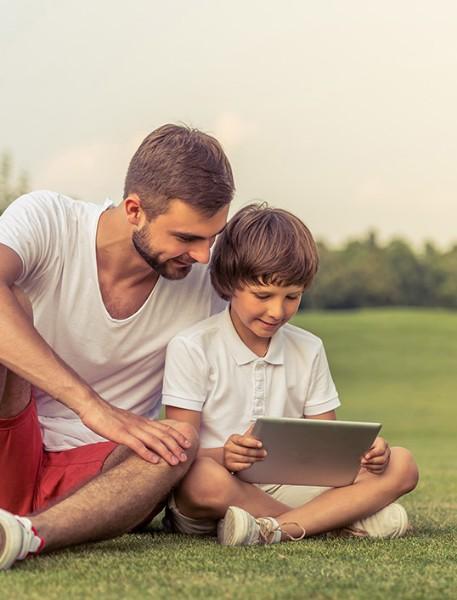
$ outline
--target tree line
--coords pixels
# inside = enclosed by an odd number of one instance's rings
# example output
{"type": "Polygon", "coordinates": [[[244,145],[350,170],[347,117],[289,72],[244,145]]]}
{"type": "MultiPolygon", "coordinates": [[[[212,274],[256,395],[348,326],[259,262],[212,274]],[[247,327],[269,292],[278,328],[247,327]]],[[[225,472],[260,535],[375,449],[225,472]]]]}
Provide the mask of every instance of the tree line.
{"type": "MultiPolygon", "coordinates": [[[[448,250],[441,251],[429,241],[421,250],[415,250],[403,239],[394,239],[384,245],[380,244],[375,233],[371,232],[362,239],[348,241],[341,248],[332,248],[322,241],[318,242],[320,258],[320,269],[312,286],[303,297],[301,308],[328,309],[352,309],[364,307],[405,306],[457,308],[457,244],[448,250]]],[[[16,175],[11,155],[5,151],[0,157],[0,214],[12,200],[29,190],[28,179],[24,172],[16,175]]]]}
{"type": "Polygon", "coordinates": [[[312,287],[303,297],[302,308],[329,309],[352,309],[364,307],[401,306],[457,308],[457,244],[445,251],[441,251],[431,242],[426,243],[421,250],[414,250],[406,241],[396,238],[385,244],[380,244],[375,233],[371,232],[362,239],[348,241],[341,248],[331,248],[323,242],[318,243],[320,255],[320,268],[312,287]]]}

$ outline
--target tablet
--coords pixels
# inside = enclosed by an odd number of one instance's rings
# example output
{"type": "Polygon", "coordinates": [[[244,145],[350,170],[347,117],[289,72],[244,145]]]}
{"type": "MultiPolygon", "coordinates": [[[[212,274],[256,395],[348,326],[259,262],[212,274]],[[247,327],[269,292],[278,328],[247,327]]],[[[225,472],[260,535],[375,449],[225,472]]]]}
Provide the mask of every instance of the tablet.
{"type": "Polygon", "coordinates": [[[310,419],[280,418],[258,417],[252,434],[261,441],[268,454],[265,459],[238,473],[239,478],[247,482],[260,483],[309,485],[339,487],[351,484],[359,473],[361,457],[371,446],[382,425],[378,423],[310,419]]]}

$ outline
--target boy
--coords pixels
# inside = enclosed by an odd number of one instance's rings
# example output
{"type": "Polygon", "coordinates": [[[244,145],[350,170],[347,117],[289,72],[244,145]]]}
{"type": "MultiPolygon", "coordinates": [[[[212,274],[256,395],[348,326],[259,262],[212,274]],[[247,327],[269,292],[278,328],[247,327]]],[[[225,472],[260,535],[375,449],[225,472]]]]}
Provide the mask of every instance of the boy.
{"type": "Polygon", "coordinates": [[[415,488],[418,470],[409,452],[402,448],[390,448],[382,438],[377,438],[372,447],[362,459],[360,472],[352,485],[340,488],[280,485],[254,485],[241,481],[235,475],[267,455],[261,443],[250,435],[253,423],[259,415],[335,420],[335,410],[340,404],[321,341],[314,335],[287,323],[298,309],[303,291],[310,285],[318,267],[317,249],[310,232],[298,218],[286,211],[252,204],[237,213],[217,240],[211,261],[212,282],[219,295],[230,302],[227,310],[197,324],[175,337],[168,346],[164,380],[163,398],[168,418],[185,421],[200,429],[200,447],[198,458],[170,501],[167,518],[174,529],[184,533],[212,535],[217,531],[220,544],[245,545],[293,540],[343,528],[348,534],[378,537],[398,537],[404,535],[408,527],[407,511],[394,500],[415,488]]]}

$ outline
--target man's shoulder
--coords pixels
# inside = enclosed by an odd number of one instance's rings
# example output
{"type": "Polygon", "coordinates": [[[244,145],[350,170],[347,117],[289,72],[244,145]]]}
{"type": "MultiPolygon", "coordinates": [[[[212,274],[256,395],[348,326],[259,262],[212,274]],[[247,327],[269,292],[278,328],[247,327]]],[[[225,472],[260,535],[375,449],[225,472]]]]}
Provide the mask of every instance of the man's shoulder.
{"type": "Polygon", "coordinates": [[[33,211],[42,217],[51,219],[53,218],[66,217],[86,212],[91,212],[98,206],[91,203],[79,201],[59,192],[48,190],[36,190],[27,193],[21,196],[14,201],[7,210],[12,212],[17,211],[24,210],[29,213],[33,211]]]}

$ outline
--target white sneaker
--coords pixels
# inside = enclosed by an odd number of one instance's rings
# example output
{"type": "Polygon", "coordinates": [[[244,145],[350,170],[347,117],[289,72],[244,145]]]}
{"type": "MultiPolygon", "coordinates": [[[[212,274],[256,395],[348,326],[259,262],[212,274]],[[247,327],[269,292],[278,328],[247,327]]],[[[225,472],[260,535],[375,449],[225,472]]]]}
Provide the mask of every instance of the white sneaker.
{"type": "MultiPolygon", "coordinates": [[[[232,506],[228,508],[223,520],[218,523],[218,540],[220,544],[234,546],[242,545],[271,544],[280,542],[282,537],[282,531],[277,521],[272,517],[265,517],[255,518],[248,512],[238,507],[232,506]]],[[[296,538],[287,534],[288,539],[295,540],[302,539],[305,535],[304,529],[302,535],[296,538]]]]}
{"type": "Polygon", "coordinates": [[[398,538],[404,536],[409,528],[409,523],[407,513],[403,506],[397,503],[392,503],[374,514],[368,517],[355,522],[348,526],[342,529],[342,533],[351,536],[358,536],[382,538],[398,538]]]}
{"type": "Polygon", "coordinates": [[[16,516],[4,510],[0,509],[0,570],[5,570],[10,568],[16,560],[21,560],[27,557],[30,552],[35,553],[40,550],[43,544],[43,540],[36,534],[29,519],[22,517],[16,516]]]}

